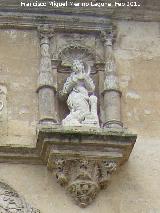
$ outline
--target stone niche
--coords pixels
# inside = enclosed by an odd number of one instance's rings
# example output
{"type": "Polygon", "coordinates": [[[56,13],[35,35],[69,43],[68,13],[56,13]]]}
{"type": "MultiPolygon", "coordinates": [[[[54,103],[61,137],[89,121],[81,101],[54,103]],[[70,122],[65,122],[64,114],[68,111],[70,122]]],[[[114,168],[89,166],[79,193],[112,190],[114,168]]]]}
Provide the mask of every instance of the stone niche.
{"type": "Polygon", "coordinates": [[[41,54],[40,67],[37,92],[39,100],[39,122],[37,126],[37,149],[40,157],[47,166],[47,167],[56,177],[59,184],[64,187],[67,192],[80,207],[85,207],[93,201],[100,190],[106,188],[110,180],[112,174],[122,165],[127,161],[135,143],[137,136],[128,132],[123,126],[121,118],[121,92],[119,86],[118,71],[117,71],[113,45],[116,40],[116,31],[112,24],[108,23],[104,26],[99,28],[98,25],[90,27],[90,24],[78,22],[78,25],[74,25],[71,29],[66,27],[62,29],[53,27],[52,25],[43,25],[38,27],[41,54]]]}
{"type": "MultiPolygon", "coordinates": [[[[95,89],[94,93],[100,101],[99,84],[100,84],[99,80],[99,76],[100,74],[98,69],[97,68],[97,63],[102,65],[102,59],[100,56],[103,54],[98,54],[95,49],[98,49],[96,42],[96,36],[91,35],[89,36],[85,34],[83,35],[76,33],[66,33],[59,36],[57,36],[57,44],[60,46],[55,49],[53,47],[53,52],[57,52],[57,55],[52,56],[58,58],[59,64],[58,63],[57,74],[57,91],[58,91],[57,95],[59,96],[58,101],[59,117],[59,121],[62,121],[63,119],[69,112],[66,101],[68,96],[64,97],[60,96],[59,92],[61,92],[63,88],[65,82],[68,77],[70,76],[71,72],[71,67],[74,60],[75,59],[77,59],[89,65],[91,70],[90,73],[91,78],[92,78],[95,85],[95,89]]],[[[98,114],[100,114],[100,106],[98,102],[98,114]]],[[[54,64],[54,57],[52,61],[54,64]]]]}

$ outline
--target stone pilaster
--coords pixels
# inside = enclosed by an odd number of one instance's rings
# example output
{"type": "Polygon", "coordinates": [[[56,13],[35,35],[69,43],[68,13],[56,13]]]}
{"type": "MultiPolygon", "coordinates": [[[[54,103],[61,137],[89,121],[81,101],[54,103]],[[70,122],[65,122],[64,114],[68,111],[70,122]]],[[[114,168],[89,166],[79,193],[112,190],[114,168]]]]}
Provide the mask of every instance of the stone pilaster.
{"type": "Polygon", "coordinates": [[[102,32],[101,35],[102,40],[104,45],[105,61],[105,73],[104,88],[103,92],[104,98],[104,102],[105,120],[104,127],[107,128],[121,128],[123,125],[121,121],[121,92],[119,88],[119,81],[117,73],[116,64],[113,49],[113,34],[111,33],[102,32]]]}
{"type": "Polygon", "coordinates": [[[38,82],[38,89],[37,89],[39,100],[39,122],[42,123],[46,123],[57,124],[57,118],[56,101],[56,97],[57,79],[53,79],[53,74],[51,62],[50,49],[50,39],[54,36],[54,32],[52,28],[51,29],[48,25],[44,25],[39,27],[38,28],[40,39],[40,49],[41,53],[40,66],[38,82]]]}

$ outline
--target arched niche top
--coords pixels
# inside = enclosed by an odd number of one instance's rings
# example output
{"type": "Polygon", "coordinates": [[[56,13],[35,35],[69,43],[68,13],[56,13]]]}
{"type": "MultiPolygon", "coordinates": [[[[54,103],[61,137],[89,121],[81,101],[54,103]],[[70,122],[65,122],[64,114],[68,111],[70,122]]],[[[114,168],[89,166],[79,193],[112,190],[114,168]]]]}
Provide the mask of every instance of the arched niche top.
{"type": "Polygon", "coordinates": [[[59,50],[58,55],[58,60],[62,61],[62,66],[71,66],[72,63],[74,59],[78,59],[87,63],[92,66],[97,62],[102,62],[102,60],[100,56],[96,53],[95,49],[94,49],[90,47],[80,45],[76,45],[70,44],[72,45],[65,46],[63,49],[59,50]]]}
{"type": "Polygon", "coordinates": [[[39,210],[34,208],[29,204],[11,187],[7,184],[2,182],[0,182],[0,212],[3,213],[40,213],[40,211],[39,210]]]}

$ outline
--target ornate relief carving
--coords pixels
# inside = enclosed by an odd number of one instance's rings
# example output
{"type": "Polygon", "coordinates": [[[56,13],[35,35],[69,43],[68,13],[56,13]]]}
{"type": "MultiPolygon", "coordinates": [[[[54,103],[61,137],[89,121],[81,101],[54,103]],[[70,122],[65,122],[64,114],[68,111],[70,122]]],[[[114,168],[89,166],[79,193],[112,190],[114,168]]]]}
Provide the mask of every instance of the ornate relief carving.
{"type": "Polygon", "coordinates": [[[54,170],[58,183],[66,188],[67,191],[72,197],[76,203],[78,205],[81,207],[85,207],[91,203],[95,198],[100,189],[104,189],[107,185],[110,179],[111,174],[115,171],[117,167],[117,163],[115,161],[103,160],[98,160],[90,159],[88,160],[84,158],[82,159],[75,158],[73,159],[65,159],[65,160],[60,157],[58,159],[56,158],[54,162],[54,170]]]}
{"type": "Polygon", "coordinates": [[[79,61],[80,60],[75,60],[72,65],[72,72],[70,76],[67,79],[64,85],[62,92],[63,95],[68,95],[67,104],[70,111],[70,114],[63,120],[62,121],[62,125],[65,126],[84,126],[99,127],[99,124],[97,112],[97,97],[94,95],[89,96],[89,92],[93,93],[95,89],[95,86],[90,76],[90,66],[85,65],[84,63],[79,61]]]}
{"type": "Polygon", "coordinates": [[[68,190],[68,191],[71,195],[77,204],[81,207],[85,207],[89,205],[95,198],[99,189],[98,185],[95,183],[91,181],[83,180],[85,181],[80,181],[76,180],[76,181],[69,185],[68,190]]]}
{"type": "Polygon", "coordinates": [[[0,212],[3,213],[40,213],[40,211],[39,210],[32,207],[22,198],[18,195],[19,194],[8,185],[4,183],[0,182],[0,212]]]}
{"type": "Polygon", "coordinates": [[[117,167],[117,163],[115,161],[111,161],[103,160],[101,163],[101,173],[99,181],[99,183],[102,189],[106,188],[109,180],[110,180],[111,176],[111,175],[115,170],[116,172],[117,167]]]}
{"type": "Polygon", "coordinates": [[[69,181],[67,175],[68,177],[67,173],[68,169],[67,162],[63,159],[57,159],[55,160],[56,170],[56,175],[57,181],[60,185],[65,186],[68,182],[69,181]]]}

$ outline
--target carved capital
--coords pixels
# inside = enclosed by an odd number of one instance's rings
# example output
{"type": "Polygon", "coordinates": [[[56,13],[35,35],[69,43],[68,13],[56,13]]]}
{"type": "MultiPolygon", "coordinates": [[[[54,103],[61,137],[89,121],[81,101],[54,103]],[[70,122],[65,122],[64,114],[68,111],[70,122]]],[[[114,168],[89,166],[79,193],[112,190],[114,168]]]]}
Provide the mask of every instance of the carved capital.
{"type": "Polygon", "coordinates": [[[53,37],[55,33],[55,31],[53,27],[47,24],[43,24],[45,25],[39,25],[37,29],[39,33],[39,36],[41,40],[44,39],[49,39],[53,37]]]}
{"type": "Polygon", "coordinates": [[[100,36],[101,40],[104,44],[106,46],[112,46],[113,42],[113,37],[114,37],[112,32],[106,33],[108,32],[102,31],[101,30],[100,36]]]}
{"type": "Polygon", "coordinates": [[[119,80],[117,75],[115,74],[117,73],[112,72],[114,73],[107,73],[106,76],[104,83],[104,90],[120,90],[119,85],[119,80]]]}

